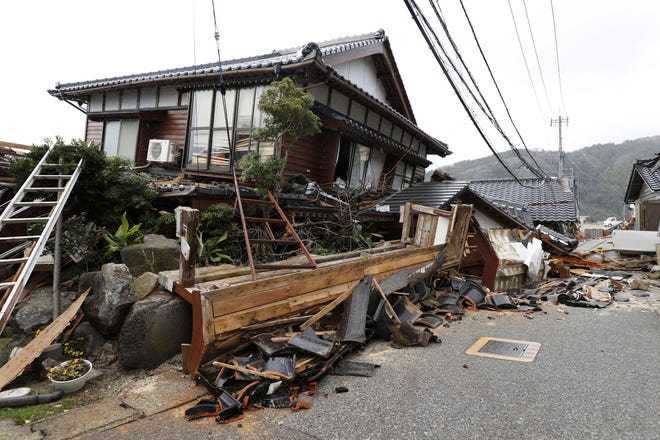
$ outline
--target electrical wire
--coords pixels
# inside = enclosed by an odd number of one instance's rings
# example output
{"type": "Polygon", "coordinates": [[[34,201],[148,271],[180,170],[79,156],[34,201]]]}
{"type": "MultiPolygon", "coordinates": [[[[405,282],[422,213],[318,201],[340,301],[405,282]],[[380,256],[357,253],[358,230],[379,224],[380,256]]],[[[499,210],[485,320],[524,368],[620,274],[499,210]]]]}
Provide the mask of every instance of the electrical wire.
{"type": "MultiPolygon", "coordinates": [[[[477,84],[469,68],[465,62],[461,54],[459,49],[452,38],[437,1],[428,0],[440,24],[458,59],[468,75],[478,94],[483,101],[487,111],[477,102],[480,108],[486,115],[495,128],[500,133],[516,156],[525,167],[538,177],[543,178],[548,177],[538,166],[538,169],[532,166],[521,154],[504,131],[499,123],[477,84]]],[[[470,93],[473,98],[477,101],[463,77],[455,67],[454,69],[457,74],[470,93]]],[[[453,67],[453,64],[450,59],[450,63],[453,67]]],[[[443,53],[447,55],[443,48],[443,53]]]]}
{"type": "Polygon", "coordinates": [[[526,4],[526,0],[523,0],[523,4],[526,18],[534,51],[535,56],[537,63],[542,84],[547,102],[550,109],[552,109],[552,105],[551,105],[545,82],[544,77],[541,66],[535,41],[530,19],[528,14],[528,10],[526,4]]]}
{"type": "Polygon", "coordinates": [[[531,86],[534,93],[535,98],[539,112],[541,116],[543,121],[547,120],[542,109],[538,95],[531,73],[522,44],[517,24],[511,3],[511,0],[508,0],[509,7],[515,31],[523,59],[531,86]]]}
{"type": "MultiPolygon", "coordinates": [[[[214,35],[216,46],[218,59],[219,81],[219,87],[221,92],[224,116],[227,138],[230,154],[230,167],[232,172],[234,171],[235,163],[235,143],[231,137],[226,100],[226,85],[224,81],[222,67],[220,52],[220,45],[219,38],[220,36],[218,28],[216,16],[215,1],[211,0],[212,4],[212,8],[214,25],[214,35]]],[[[237,187],[235,191],[239,191],[237,187]]]]}
{"type": "MultiPolygon", "coordinates": [[[[423,14],[414,0],[404,0],[405,3],[414,20],[432,52],[454,92],[479,134],[498,161],[505,169],[521,186],[530,187],[530,186],[523,183],[503,160],[490,142],[483,130],[476,119],[464,98],[460,93],[444,62],[437,50],[435,45],[442,46],[436,35],[436,45],[431,39],[428,33],[435,35],[430,24],[424,14],[423,14]]],[[[531,187],[536,187],[545,184],[545,178],[540,185],[531,187]]]]}
{"type": "Polygon", "coordinates": [[[529,150],[519,130],[512,117],[508,107],[497,82],[477,36],[467,11],[462,0],[460,0],[460,3],[476,44],[493,82],[506,111],[508,117],[518,136],[519,137],[524,148],[527,153],[539,170],[546,176],[548,175],[539,164],[529,150]]]}
{"type": "Polygon", "coordinates": [[[554,36],[555,45],[556,53],[557,69],[560,97],[564,114],[567,114],[563,93],[562,83],[561,76],[560,63],[558,45],[557,32],[553,0],[550,0],[551,11],[552,15],[554,36]]]}

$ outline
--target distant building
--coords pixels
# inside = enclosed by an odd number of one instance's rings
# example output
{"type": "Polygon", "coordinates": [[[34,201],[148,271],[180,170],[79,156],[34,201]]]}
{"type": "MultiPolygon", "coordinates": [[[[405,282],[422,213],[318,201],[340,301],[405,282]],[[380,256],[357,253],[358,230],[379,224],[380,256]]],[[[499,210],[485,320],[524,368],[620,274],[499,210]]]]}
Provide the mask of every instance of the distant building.
{"type": "Polygon", "coordinates": [[[636,161],[633,165],[625,195],[624,202],[634,204],[635,221],[633,227],[634,230],[651,231],[656,231],[660,229],[659,221],[660,219],[660,152],[654,158],[636,161]]]}

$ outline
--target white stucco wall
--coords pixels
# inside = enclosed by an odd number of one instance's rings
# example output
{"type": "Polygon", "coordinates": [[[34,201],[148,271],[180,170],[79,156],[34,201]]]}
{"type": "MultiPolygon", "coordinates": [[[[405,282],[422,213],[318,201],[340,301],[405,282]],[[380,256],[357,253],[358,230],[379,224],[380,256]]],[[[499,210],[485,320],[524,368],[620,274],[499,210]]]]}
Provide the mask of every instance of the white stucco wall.
{"type": "Polygon", "coordinates": [[[339,74],[345,77],[350,81],[378,99],[389,104],[386,99],[386,94],[385,89],[382,83],[377,77],[376,68],[371,58],[364,58],[333,66],[339,74]]]}

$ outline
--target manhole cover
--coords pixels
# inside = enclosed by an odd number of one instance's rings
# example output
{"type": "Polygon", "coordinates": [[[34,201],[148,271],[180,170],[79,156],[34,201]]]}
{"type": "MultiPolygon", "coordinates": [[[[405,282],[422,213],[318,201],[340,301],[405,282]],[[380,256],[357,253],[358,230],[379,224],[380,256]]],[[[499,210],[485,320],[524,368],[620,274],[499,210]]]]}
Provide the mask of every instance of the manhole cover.
{"type": "Polygon", "coordinates": [[[529,344],[521,343],[507,342],[494,340],[490,340],[478,351],[481,353],[496,354],[506,356],[519,357],[521,358],[529,344]]]}
{"type": "Polygon", "coordinates": [[[541,344],[536,342],[512,340],[498,338],[482,337],[469,348],[464,353],[471,355],[524,362],[532,362],[535,358],[540,348],[541,344]]]}

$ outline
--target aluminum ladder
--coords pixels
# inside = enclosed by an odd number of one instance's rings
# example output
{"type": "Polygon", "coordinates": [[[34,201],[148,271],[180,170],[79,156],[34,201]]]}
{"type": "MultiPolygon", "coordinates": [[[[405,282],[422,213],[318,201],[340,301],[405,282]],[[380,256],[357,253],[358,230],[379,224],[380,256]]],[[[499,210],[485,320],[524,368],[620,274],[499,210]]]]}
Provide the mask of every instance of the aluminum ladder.
{"type": "Polygon", "coordinates": [[[18,243],[16,246],[0,254],[0,264],[2,268],[19,264],[12,281],[0,282],[0,293],[2,294],[0,314],[0,332],[3,331],[23,291],[52,231],[61,215],[64,206],[81,172],[83,162],[81,158],[71,174],[63,174],[65,167],[71,168],[74,164],[49,163],[49,158],[56,147],[54,143],[38,163],[24,183],[0,215],[0,245],[18,243]],[[5,227],[16,223],[27,232],[28,224],[45,224],[41,235],[14,235],[5,227]]]}

